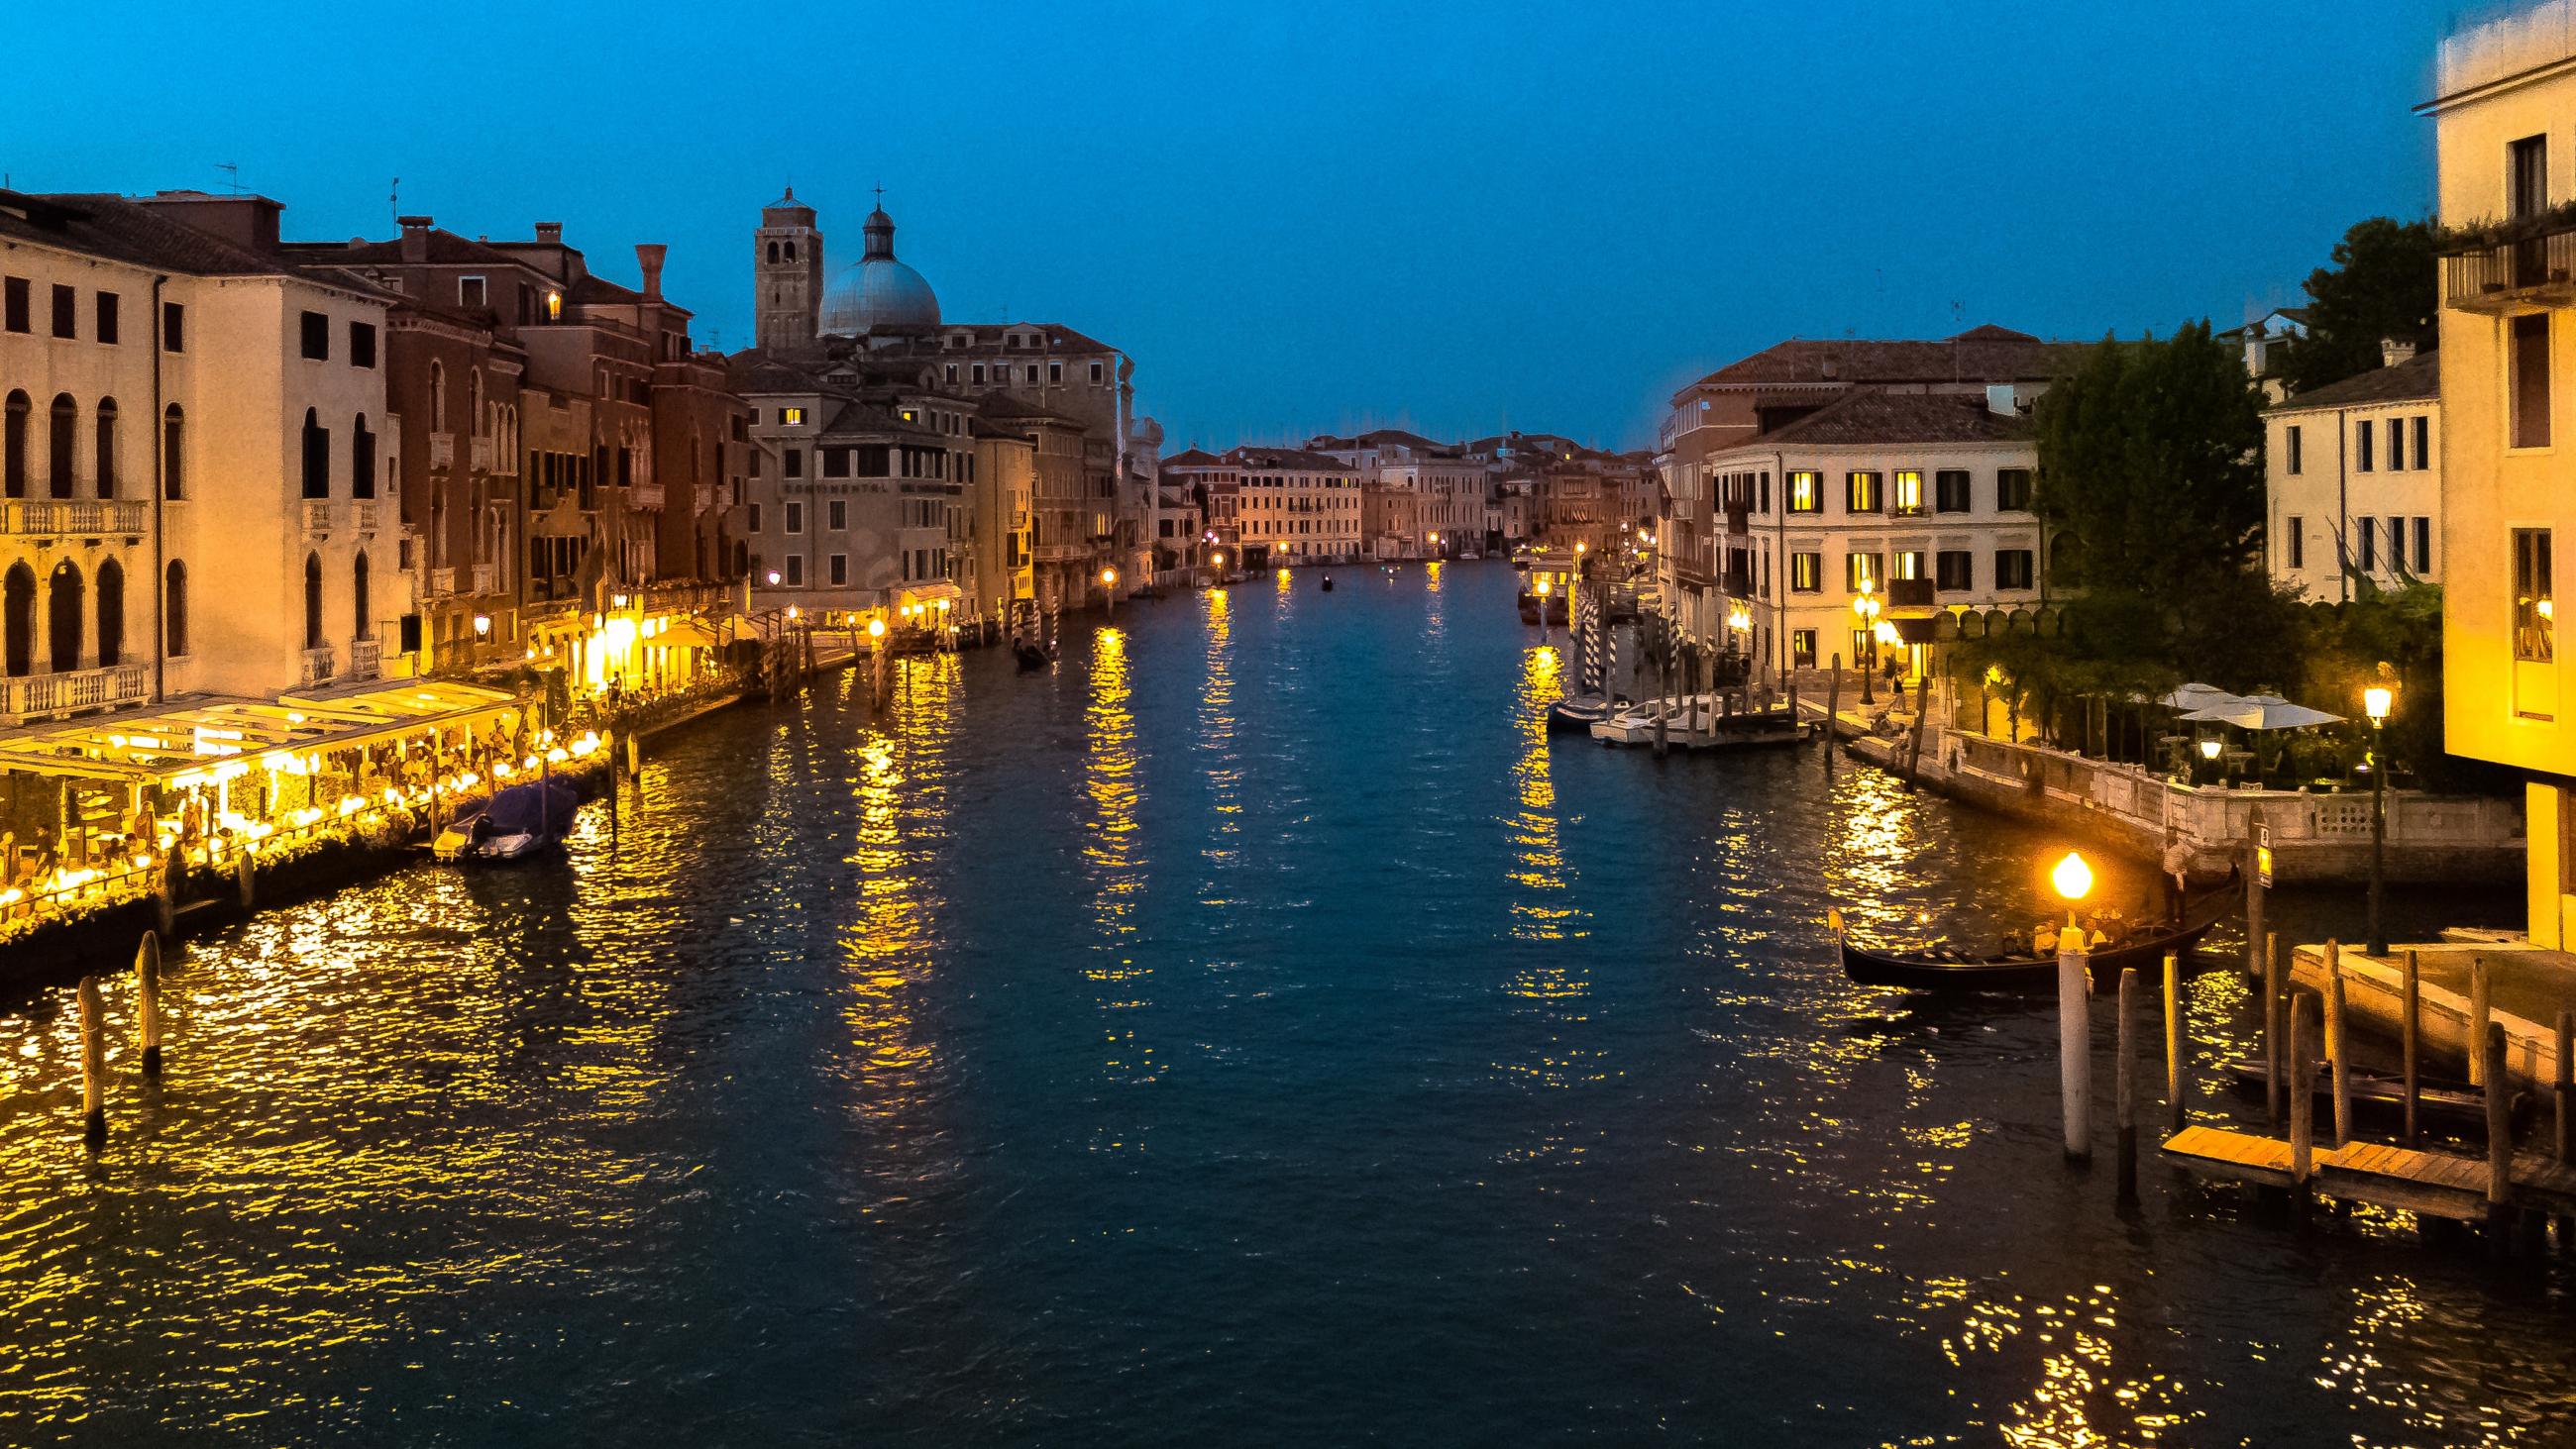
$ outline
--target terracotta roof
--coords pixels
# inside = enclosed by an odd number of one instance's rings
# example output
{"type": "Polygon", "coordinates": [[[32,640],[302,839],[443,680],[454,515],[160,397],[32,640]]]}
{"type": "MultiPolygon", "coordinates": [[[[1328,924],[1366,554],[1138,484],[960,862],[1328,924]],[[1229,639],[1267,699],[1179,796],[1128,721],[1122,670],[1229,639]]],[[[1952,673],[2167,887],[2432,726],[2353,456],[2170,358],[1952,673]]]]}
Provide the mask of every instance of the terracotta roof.
{"type": "Polygon", "coordinates": [[[1224,466],[1223,460],[1203,449],[1194,446],[1160,459],[1161,466],[1167,469],[1180,468],[1200,468],[1224,466]]]}
{"type": "Polygon", "coordinates": [[[1780,384],[1842,384],[2027,381],[2060,377],[2074,370],[2091,344],[2054,342],[1989,324],[1940,340],[1791,339],[1713,371],[1676,395],[1676,403],[1696,388],[1780,384]]]}
{"type": "Polygon", "coordinates": [[[1240,461],[1245,467],[1325,472],[1356,473],[1355,469],[1339,460],[1322,454],[1296,449],[1238,447],[1225,456],[1228,461],[1240,461]]]}
{"type": "Polygon", "coordinates": [[[1837,445],[2023,442],[2034,436],[2028,417],[2006,417],[1990,410],[1981,396],[1889,392],[1879,388],[1854,389],[1818,411],[1759,436],[1728,445],[1723,452],[1732,453],[1749,447],[1772,448],[1789,445],[1837,445]]]}
{"type": "Polygon", "coordinates": [[[30,194],[0,189],[0,236],[69,249],[136,265],[200,275],[284,274],[298,269],[277,258],[260,256],[125,198],[110,194],[30,194]]]}
{"type": "Polygon", "coordinates": [[[2269,408],[2268,412],[2279,413],[2419,400],[2438,400],[2440,393],[2439,352],[2426,351],[2393,366],[2385,366],[2301,393],[2269,408]]]}

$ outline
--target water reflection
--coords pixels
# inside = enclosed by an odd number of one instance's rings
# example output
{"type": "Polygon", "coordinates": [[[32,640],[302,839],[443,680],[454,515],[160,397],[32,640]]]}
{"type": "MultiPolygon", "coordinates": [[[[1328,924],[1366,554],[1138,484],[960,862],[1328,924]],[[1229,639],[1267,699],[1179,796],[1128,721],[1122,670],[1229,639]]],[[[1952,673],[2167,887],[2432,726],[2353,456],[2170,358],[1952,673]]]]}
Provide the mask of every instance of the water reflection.
{"type": "Polygon", "coordinates": [[[1139,767],[1127,635],[1117,628],[1103,627],[1092,635],[1086,709],[1085,793],[1088,803],[1083,856],[1091,889],[1091,912],[1095,933],[1085,977],[1095,984],[1099,1004],[1109,1015],[1103,1030],[1108,1052],[1103,1064],[1115,1079],[1144,1080],[1160,1074],[1168,1064],[1156,1059],[1152,1043],[1138,1040],[1135,1012],[1152,1003],[1146,993],[1154,971],[1136,957],[1136,917],[1145,881],[1138,859],[1139,767]]]}
{"type": "Polygon", "coordinates": [[[1237,729],[1234,670],[1234,633],[1231,596],[1219,589],[1201,595],[1205,641],[1202,653],[1204,681],[1198,704],[1195,748],[1203,758],[1212,816],[1210,839],[1201,854],[1212,863],[1232,862],[1240,849],[1243,808],[1240,796],[1242,772],[1236,749],[1237,729]]]}

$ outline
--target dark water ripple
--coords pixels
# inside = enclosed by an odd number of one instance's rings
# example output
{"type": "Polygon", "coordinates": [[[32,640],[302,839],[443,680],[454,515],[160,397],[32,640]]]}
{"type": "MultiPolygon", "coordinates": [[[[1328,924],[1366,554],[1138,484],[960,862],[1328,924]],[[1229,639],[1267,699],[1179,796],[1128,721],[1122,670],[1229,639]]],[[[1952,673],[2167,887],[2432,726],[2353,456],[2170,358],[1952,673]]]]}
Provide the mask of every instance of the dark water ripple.
{"type": "MultiPolygon", "coordinates": [[[[429,868],[261,918],[173,963],[171,1080],[147,1092],[120,1047],[112,1142],[95,1163],[79,1149],[68,993],[0,1022],[0,1433],[8,1443],[790,1444],[1625,1443],[1659,1433],[1746,1443],[2544,1444],[2576,1415],[2568,1284],[2558,1270],[2495,1270],[2366,1213],[2295,1231],[2252,1200],[2149,1173],[2143,1211],[2116,1216],[2107,1179],[2058,1162],[2052,1017],[2045,1009],[1911,1000],[1846,984],[1821,930],[1827,904],[1891,933],[1973,896],[1982,934],[2026,923],[2052,843],[1846,767],[1827,791],[1814,754],[1665,762],[1545,739],[1536,722],[1560,664],[1508,621],[1510,575],[1493,565],[1234,590],[1130,609],[1041,678],[992,655],[909,662],[882,709],[843,676],[802,707],[734,711],[663,745],[615,822],[593,809],[563,866],[470,876],[429,868]]],[[[2246,990],[2219,972],[2190,988],[2196,1034],[2242,1045],[2246,990]]],[[[2323,923],[2336,903],[2287,898],[2286,917],[2323,923]]],[[[129,991],[112,984],[112,1033],[130,1042],[129,991]]]]}

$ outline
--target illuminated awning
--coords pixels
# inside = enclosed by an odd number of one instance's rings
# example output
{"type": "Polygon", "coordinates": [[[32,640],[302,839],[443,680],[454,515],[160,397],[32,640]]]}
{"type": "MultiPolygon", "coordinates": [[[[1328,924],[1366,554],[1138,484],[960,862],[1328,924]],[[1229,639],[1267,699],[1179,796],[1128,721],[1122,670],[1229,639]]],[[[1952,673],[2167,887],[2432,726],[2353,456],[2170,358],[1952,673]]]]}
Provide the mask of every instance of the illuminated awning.
{"type": "Polygon", "coordinates": [[[235,761],[255,767],[263,754],[334,751],[406,737],[436,727],[478,723],[520,707],[517,697],[485,687],[440,681],[415,680],[396,682],[377,681],[284,694],[272,702],[218,697],[25,728],[0,734],[0,770],[118,783],[189,784],[204,773],[235,761]]]}
{"type": "Polygon", "coordinates": [[[962,590],[953,582],[941,580],[902,586],[897,591],[897,606],[932,603],[943,599],[953,601],[962,600],[962,590]]]}
{"type": "Polygon", "coordinates": [[[644,642],[653,646],[723,648],[734,642],[760,638],[758,632],[740,616],[728,615],[717,619],[675,618],[666,630],[644,642]]]}

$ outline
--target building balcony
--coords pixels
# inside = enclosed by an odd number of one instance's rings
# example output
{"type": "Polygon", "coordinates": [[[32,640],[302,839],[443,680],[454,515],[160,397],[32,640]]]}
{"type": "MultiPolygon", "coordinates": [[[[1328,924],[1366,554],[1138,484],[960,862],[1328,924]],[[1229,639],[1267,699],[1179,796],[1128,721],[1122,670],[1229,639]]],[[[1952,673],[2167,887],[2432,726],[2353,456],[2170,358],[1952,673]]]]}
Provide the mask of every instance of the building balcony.
{"type": "Polygon", "coordinates": [[[301,651],[301,684],[308,687],[325,683],[334,677],[335,653],[328,645],[301,651]]]}
{"type": "Polygon", "coordinates": [[[470,574],[473,591],[478,596],[489,595],[498,591],[497,578],[498,574],[497,565],[491,562],[482,562],[472,565],[470,574]]]}
{"type": "Polygon", "coordinates": [[[1724,510],[1725,530],[1729,536],[1741,537],[1749,535],[1750,501],[1730,500],[1724,510]]]}
{"type": "Polygon", "coordinates": [[[66,536],[128,534],[139,535],[147,529],[148,504],[137,500],[12,500],[0,512],[0,532],[23,536],[66,536]]]}
{"type": "Polygon", "coordinates": [[[434,432],[427,435],[428,451],[428,466],[432,471],[443,472],[452,470],[454,462],[454,450],[455,435],[450,432],[434,432]]]}
{"type": "Polygon", "coordinates": [[[378,501],[373,499],[357,499],[349,504],[352,527],[360,533],[371,534],[378,528],[378,501]]]}
{"type": "Polygon", "coordinates": [[[493,470],[495,451],[493,439],[487,436],[477,436],[470,439],[469,452],[469,465],[472,471],[489,473],[493,470]]]}
{"type": "Polygon", "coordinates": [[[354,640],[351,647],[350,678],[363,680],[377,678],[380,672],[381,642],[374,638],[354,640]]]}
{"type": "Polygon", "coordinates": [[[15,725],[33,719],[91,709],[143,703],[149,698],[150,669],[143,665],[118,665],[100,668],[36,675],[0,680],[0,716],[15,725]]]}
{"type": "Polygon", "coordinates": [[[2540,236],[2475,248],[2442,258],[2444,305],[2465,312],[2497,315],[2534,306],[2556,306],[2576,303],[2576,220],[2560,223],[2563,228],[2540,236]]]}
{"type": "Polygon", "coordinates": [[[1932,610],[1935,606],[1935,581],[1929,578],[1889,580],[1885,585],[1886,607],[1891,610],[1932,610]]]}
{"type": "Polygon", "coordinates": [[[634,485],[630,491],[630,503],[632,507],[657,510],[664,507],[666,494],[664,485],[658,483],[634,485]]]}
{"type": "Polygon", "coordinates": [[[715,511],[717,490],[713,484],[698,484],[692,488],[692,510],[694,514],[701,515],[715,511]]]}
{"type": "Polygon", "coordinates": [[[452,596],[457,590],[459,570],[453,567],[431,569],[427,571],[426,593],[431,597],[452,596]]]}
{"type": "Polygon", "coordinates": [[[301,527],[307,535],[323,535],[328,533],[333,525],[334,503],[327,499],[307,499],[301,503],[301,527]]]}

